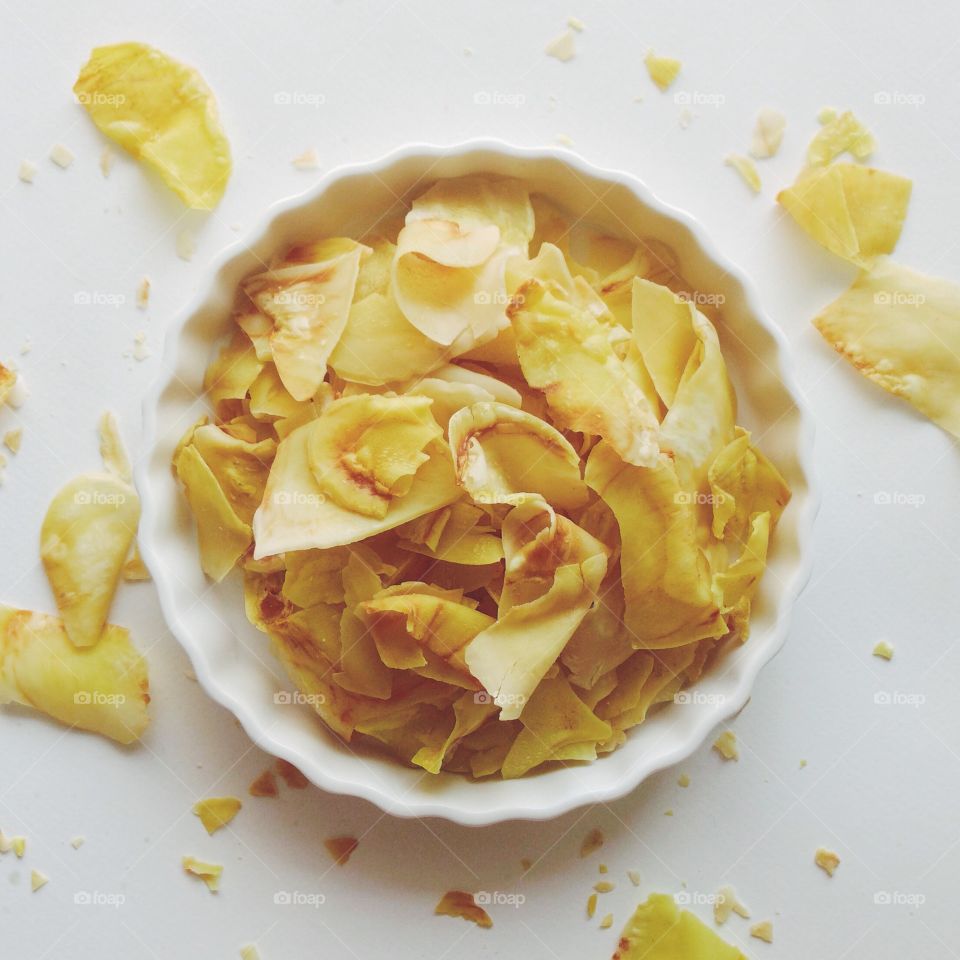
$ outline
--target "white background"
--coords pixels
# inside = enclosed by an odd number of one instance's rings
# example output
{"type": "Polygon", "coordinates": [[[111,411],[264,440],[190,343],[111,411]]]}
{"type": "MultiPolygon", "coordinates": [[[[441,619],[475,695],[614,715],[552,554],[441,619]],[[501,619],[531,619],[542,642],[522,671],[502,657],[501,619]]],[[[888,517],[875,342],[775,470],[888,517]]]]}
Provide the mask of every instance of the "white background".
{"type": "Polygon", "coordinates": [[[773,204],[776,191],[794,177],[823,104],[853,107],[878,137],[875,165],[910,176],[916,184],[897,259],[929,272],[960,280],[960,111],[960,11],[942,2],[684,3],[329,2],[204,4],[177,0],[73,4],[0,0],[0,103],[0,358],[18,363],[31,394],[21,411],[0,411],[0,432],[22,423],[25,440],[0,489],[0,601],[50,612],[54,606],[36,558],[39,523],[49,498],[70,475],[99,466],[94,423],[106,407],[118,412],[131,448],[138,450],[140,396],[155,375],[165,325],[205,278],[205,265],[277,199],[308,188],[318,174],[294,170],[290,158],[315,146],[323,168],[371,158],[411,140],[447,142],[489,135],[532,146],[566,135],[587,160],[639,174],[664,200],[692,211],[723,250],[756,280],[767,311],[785,331],[818,424],[817,464],[823,489],[815,569],[784,651],[761,675],[751,702],[735,722],[742,759],[726,765],[706,746],[680,768],[656,776],[625,800],[548,822],[477,829],[388,818],[364,802],[308,790],[247,802],[230,828],[209,839],[189,808],[202,795],[245,792],[268,761],[186,675],[190,664],[163,624],[151,584],[122,586],[111,619],[128,626],[150,661],[153,723],[141,746],[128,750],[13,709],[0,713],[0,828],[29,837],[26,858],[0,857],[0,954],[5,960],[236,957],[239,944],[256,940],[265,959],[405,957],[605,958],[633,906],[650,891],[688,891],[699,915],[710,916],[704,899],[730,881],[757,918],[774,920],[775,944],[752,941],[736,916],[721,931],[754,958],[947,958],[959,955],[960,624],[957,619],[960,461],[951,438],[839,362],[808,321],[852,279],[852,269],[813,245],[773,204]],[[214,215],[186,214],[174,196],[125,156],[105,180],[96,165],[104,141],[69,91],[92,46],[129,39],[145,40],[201,69],[218,96],[236,167],[226,196],[214,215]],[[761,164],[764,192],[754,198],[721,159],[729,150],[746,151],[755,112],[763,105],[779,106],[789,119],[781,156],[761,164]],[[492,931],[431,914],[439,895],[450,887],[523,896],[523,905],[492,907],[492,931]],[[599,932],[583,911],[601,859],[618,885],[598,911],[615,913],[614,929],[599,932]],[[641,59],[649,46],[684,60],[683,74],[667,95],[651,86],[641,59]],[[542,52],[572,13],[586,21],[574,61],[562,65],[542,52]],[[221,893],[215,896],[179,870],[187,853],[225,864],[221,893]],[[331,867],[322,839],[339,833],[362,837],[347,867],[331,867]],[[592,826],[602,826],[608,841],[600,857],[578,859],[579,842],[592,826]],[[836,848],[843,862],[832,880],[811,862],[819,845],[836,848]],[[199,234],[193,262],[176,259],[174,237],[187,224],[199,234]],[[277,892],[324,895],[320,906],[276,906],[277,892]],[[133,291],[144,274],[154,281],[149,310],[136,309],[133,291]],[[67,172],[46,159],[56,141],[77,153],[67,172]],[[681,92],[701,101],[687,130],[679,124],[681,92]],[[154,355],[139,364],[127,355],[141,329],[154,355]],[[40,166],[31,187],[16,180],[23,157],[40,166]],[[892,664],[870,656],[881,637],[897,647],[892,664]],[[120,906],[77,904],[77,893],[124,900],[120,906]],[[31,895],[30,868],[46,871],[51,883],[31,895]],[[640,891],[626,881],[627,868],[641,871],[640,891]],[[877,693],[917,705],[877,704],[877,693]],[[877,493],[916,504],[877,504],[877,493]],[[520,857],[536,861],[523,878],[520,857]]]}

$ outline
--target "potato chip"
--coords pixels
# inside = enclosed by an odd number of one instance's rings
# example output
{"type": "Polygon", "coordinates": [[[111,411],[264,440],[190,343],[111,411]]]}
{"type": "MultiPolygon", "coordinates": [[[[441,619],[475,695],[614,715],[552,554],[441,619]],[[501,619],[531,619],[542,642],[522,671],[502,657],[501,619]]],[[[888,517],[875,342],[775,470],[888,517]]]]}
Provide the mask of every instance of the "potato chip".
{"type": "MultiPolygon", "coordinates": [[[[459,502],[432,516],[444,518],[435,536],[431,532],[429,540],[401,540],[400,544],[403,548],[435,559],[473,567],[485,567],[492,564],[498,564],[503,558],[503,546],[500,538],[493,529],[481,521],[486,519],[486,515],[479,509],[466,502],[459,502]]],[[[413,533],[405,527],[398,531],[401,535],[413,533]]]]}
{"type": "Polygon", "coordinates": [[[139,739],[148,725],[147,705],[150,699],[146,662],[130,643],[129,634],[124,628],[108,624],[102,630],[95,646],[76,647],[68,636],[64,621],[49,615],[0,606],[0,703],[17,703],[40,711],[64,724],[99,733],[126,745],[139,739]]]}
{"type": "Polygon", "coordinates": [[[523,373],[530,385],[543,390],[554,418],[565,428],[604,437],[628,462],[650,464],[656,456],[659,423],[646,398],[629,375],[614,351],[603,325],[586,311],[555,295],[557,287],[548,287],[533,279],[521,288],[522,299],[511,311],[523,373]]]}
{"type": "Polygon", "coordinates": [[[438,774],[446,756],[460,740],[476,730],[496,712],[495,706],[487,698],[479,697],[473,692],[467,692],[460,696],[453,704],[454,721],[452,729],[439,746],[421,748],[412,758],[413,763],[434,774],[438,774]]]}
{"type": "Polygon", "coordinates": [[[739,760],[739,753],[736,736],[733,731],[726,730],[717,737],[712,746],[724,760],[739,760]]]}
{"type": "Polygon", "coordinates": [[[449,436],[458,482],[476,503],[518,505],[535,493],[565,511],[585,505],[588,493],[580,474],[579,456],[564,436],[545,422],[521,410],[499,403],[476,403],[457,412],[450,421],[449,436]]]}
{"type": "Polygon", "coordinates": [[[914,407],[957,438],[960,433],[960,287],[948,281],[924,275],[881,257],[870,270],[860,275],[846,292],[822,311],[813,322],[824,338],[865,376],[885,389],[909,401],[914,407]]]}
{"type": "Polygon", "coordinates": [[[415,380],[412,386],[403,387],[404,395],[426,396],[433,400],[432,413],[437,422],[447,431],[451,417],[461,409],[475,403],[496,402],[520,409],[524,399],[519,391],[509,384],[485,373],[459,364],[448,364],[433,371],[426,377],[415,380]]]}
{"type": "Polygon", "coordinates": [[[344,238],[333,238],[312,246],[289,251],[286,259],[277,266],[244,282],[244,290],[259,309],[273,321],[273,328],[269,336],[272,357],[281,380],[294,400],[303,401],[312,398],[324,380],[327,363],[347,324],[361,260],[371,249],[344,238]]]}
{"type": "Polygon", "coordinates": [[[713,908],[714,920],[717,925],[723,925],[734,912],[743,919],[749,919],[750,915],[749,909],[740,902],[733,887],[729,885],[722,886],[716,896],[713,908]]]}
{"type": "Polygon", "coordinates": [[[833,877],[834,874],[840,863],[840,857],[833,851],[823,847],[816,849],[814,860],[817,866],[821,868],[828,876],[833,877]]]}
{"type": "Polygon", "coordinates": [[[751,158],[740,154],[731,153],[724,157],[724,163],[734,169],[743,181],[753,193],[760,193],[762,186],[761,180],[755,164],[751,158]]]}
{"type": "Polygon", "coordinates": [[[807,153],[807,164],[811,167],[820,167],[828,164],[842,153],[848,152],[858,160],[867,160],[876,147],[874,139],[869,131],[849,110],[837,116],[829,117],[810,143],[807,153]]]}
{"type": "Polygon", "coordinates": [[[651,894],[646,901],[638,907],[622,932],[613,960],[723,960],[746,960],[745,956],[733,945],[728,944],[690,912],[679,910],[673,897],[663,894],[651,894]]]}
{"type": "Polygon", "coordinates": [[[750,936],[764,941],[768,943],[773,943],[773,927],[771,921],[762,921],[752,925],[749,929],[750,936]]]}
{"type": "Polygon", "coordinates": [[[100,445],[100,453],[105,469],[121,480],[129,483],[132,479],[132,471],[128,455],[119,431],[119,425],[115,414],[107,410],[101,417],[99,423],[100,445]]]}
{"type": "Polygon", "coordinates": [[[473,894],[462,891],[453,890],[444,894],[434,910],[435,914],[461,918],[470,921],[483,928],[490,928],[493,924],[489,916],[483,908],[477,905],[473,894]]]}
{"type": "Polygon", "coordinates": [[[334,837],[325,840],[324,844],[328,852],[333,860],[337,865],[342,866],[346,864],[358,846],[359,842],[355,837],[334,837]]]}
{"type": "Polygon", "coordinates": [[[135,537],[140,513],[139,500],[132,486],[112,475],[88,474],[73,479],[57,493],[49,506],[41,528],[40,555],[68,635],[76,647],[88,647],[97,643],[105,624],[121,572],[135,537]]]}
{"type": "Polygon", "coordinates": [[[840,163],[809,169],[801,173],[794,185],[780,192],[776,199],[806,232],[825,248],[859,266],[868,268],[879,255],[891,253],[896,246],[906,214],[912,187],[911,180],[887,172],[853,164],[840,163]]]}
{"type": "Polygon", "coordinates": [[[758,113],[749,150],[751,156],[758,159],[770,158],[778,152],[781,144],[786,124],[786,119],[782,113],[771,108],[764,108],[758,113]]]}
{"type": "Polygon", "coordinates": [[[221,199],[231,172],[230,148],[218,117],[214,96],[200,74],[149,45],[129,42],[95,48],[73,87],[79,102],[84,106],[99,129],[159,173],[162,178],[190,208],[212,210],[221,199]]]}
{"type": "Polygon", "coordinates": [[[221,865],[214,864],[201,861],[191,856],[183,856],[182,861],[182,867],[185,872],[202,880],[211,893],[217,893],[219,889],[219,884],[223,869],[221,865]]]}
{"type": "Polygon", "coordinates": [[[229,341],[221,348],[215,361],[208,366],[204,379],[204,388],[216,414],[225,420],[235,412],[235,408],[231,409],[231,402],[238,402],[243,399],[263,368],[264,361],[260,360],[249,337],[241,330],[236,330],[229,341]]]}
{"type": "Polygon", "coordinates": [[[651,50],[646,53],[644,61],[651,79],[662,92],[667,90],[672,84],[680,72],[682,65],[680,61],[671,57],[658,56],[651,50]]]}
{"type": "Polygon", "coordinates": [[[231,822],[242,807],[242,802],[236,797],[212,797],[201,800],[194,804],[192,812],[199,817],[207,833],[211,835],[231,822]]]}

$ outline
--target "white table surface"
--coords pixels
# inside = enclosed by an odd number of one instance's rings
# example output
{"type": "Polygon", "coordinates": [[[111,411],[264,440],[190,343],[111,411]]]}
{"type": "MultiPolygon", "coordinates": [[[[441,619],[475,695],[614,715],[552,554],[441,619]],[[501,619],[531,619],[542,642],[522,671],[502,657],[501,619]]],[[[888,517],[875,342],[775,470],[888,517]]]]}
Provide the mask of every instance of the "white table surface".
{"type": "Polygon", "coordinates": [[[0,490],[0,601],[53,611],[37,553],[38,527],[48,499],[70,475],[98,467],[95,425],[101,410],[114,409],[137,452],[142,393],[155,375],[165,324],[204,279],[206,264],[275,200],[307,188],[319,174],[293,169],[290,158],[314,146],[324,167],[375,157],[409,140],[450,142],[487,134],[530,146],[566,135],[589,161],[634,171],[665,200],[687,209],[758,284],[764,305],[786,334],[818,424],[817,466],[824,493],[813,578],[797,608],[788,646],[761,675],[751,702],[733,724],[742,745],[739,763],[725,763],[707,746],[621,801],[551,820],[468,830],[445,822],[397,821],[363,802],[310,789],[247,802],[231,828],[208,838],[189,808],[201,795],[237,793],[270,762],[188,676],[189,662],[163,624],[151,584],[122,586],[111,619],[128,626],[151,662],[152,725],[141,746],[128,751],[21,711],[0,712],[0,828],[29,837],[26,858],[0,857],[0,954],[5,960],[236,957],[240,944],[257,940],[264,960],[390,957],[606,958],[628,913],[649,891],[688,891],[693,909],[709,918],[708,896],[730,881],[758,919],[774,919],[775,944],[752,941],[736,916],[721,931],[754,958],[956,958],[959,950],[960,754],[958,579],[960,459],[950,437],[855,374],[820,339],[808,319],[847,285],[854,271],[813,245],[772,203],[776,190],[792,180],[823,104],[853,107],[878,137],[877,165],[915,178],[914,199],[896,257],[925,271],[960,279],[960,111],[960,8],[929,2],[832,3],[506,2],[242,2],[28,3],[0,0],[2,135],[0,145],[0,359],[17,361],[31,394],[20,411],[0,411],[0,431],[22,423],[25,438],[0,490]],[[129,39],[149,42],[201,69],[217,95],[236,161],[228,192],[215,214],[186,213],[174,196],[122,155],[108,180],[97,169],[103,140],[69,91],[92,46],[129,39]],[[756,110],[777,105],[789,118],[781,155],[762,164],[763,195],[753,198],[721,159],[730,150],[746,151],[756,110]],[[524,902],[492,908],[493,930],[431,915],[440,893],[451,888],[501,892],[524,902]],[[685,63],[674,90],[662,96],[647,78],[642,58],[649,45],[685,63]],[[600,932],[583,914],[600,858],[618,887],[600,899],[615,928],[600,932]],[[586,22],[575,61],[559,64],[542,50],[573,13],[586,22]],[[184,853],[225,864],[221,893],[214,897],[179,870],[184,853]],[[349,866],[332,869],[321,841],[339,833],[363,838],[349,866]],[[608,836],[602,856],[579,860],[579,842],[593,825],[608,836]],[[819,845],[836,848],[843,862],[832,880],[811,862],[819,845]],[[177,259],[173,241],[185,224],[199,234],[193,262],[177,259]],[[132,298],[143,274],[154,282],[148,311],[138,311],[132,298]],[[66,172],[46,159],[56,141],[77,154],[66,172]],[[154,355],[140,363],[128,356],[140,329],[154,355]],[[675,92],[700,101],[686,130],[675,92]],[[23,157],[40,167],[31,187],[16,180],[23,157]],[[881,637],[896,644],[891,664],[870,656],[881,637]],[[316,905],[277,905],[277,892],[302,893],[316,905]],[[50,884],[31,895],[30,869],[47,872],[50,884]],[[625,880],[628,867],[641,871],[641,890],[625,880]],[[520,857],[537,863],[521,878],[520,857]]]}

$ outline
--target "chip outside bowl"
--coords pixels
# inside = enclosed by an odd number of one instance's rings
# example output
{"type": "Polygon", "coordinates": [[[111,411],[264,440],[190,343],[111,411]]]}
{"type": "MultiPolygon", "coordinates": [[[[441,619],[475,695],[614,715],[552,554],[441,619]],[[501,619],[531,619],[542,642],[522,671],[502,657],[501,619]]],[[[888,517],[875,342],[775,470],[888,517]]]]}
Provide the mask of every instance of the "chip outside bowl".
{"type": "Polygon", "coordinates": [[[565,149],[515,147],[499,141],[481,140],[446,146],[412,144],[372,162],[334,169],[306,193],[271,206],[247,242],[231,246],[216,260],[209,283],[173,323],[167,335],[160,378],[143,403],[147,455],[136,469],[143,507],[140,531],[141,552],[155,580],[166,622],[191,659],[199,682],[210,696],[233,712],[257,746],[296,765],[312,782],[328,791],[365,798],[393,816],[409,817],[437,816],[470,826],[516,819],[548,819],[590,803],[614,800],[634,790],[648,775],[687,758],[718,724],[742,709],[757,675],[785,642],[792,608],[810,573],[812,528],[818,502],[812,481],[813,422],[795,381],[784,337],[761,311],[753,287],[721,256],[692,217],[657,200],[642,182],[628,173],[594,167],[565,149]],[[724,658],[678,701],[659,709],[630,733],[624,746],[590,764],[575,764],[510,781],[471,781],[454,773],[432,776],[371,749],[343,744],[297,696],[263,635],[246,621],[238,575],[214,586],[201,573],[193,523],[170,466],[173,449],[185,429],[209,411],[202,395],[203,372],[228,325],[238,282],[288,244],[322,234],[358,235],[372,228],[385,213],[438,178],[482,172],[520,177],[565,208],[617,236],[661,239],[676,250],[682,274],[696,290],[723,295],[723,318],[718,332],[738,396],[741,422],[782,471],[794,494],[772,541],[769,565],[756,597],[750,640],[724,658]]]}

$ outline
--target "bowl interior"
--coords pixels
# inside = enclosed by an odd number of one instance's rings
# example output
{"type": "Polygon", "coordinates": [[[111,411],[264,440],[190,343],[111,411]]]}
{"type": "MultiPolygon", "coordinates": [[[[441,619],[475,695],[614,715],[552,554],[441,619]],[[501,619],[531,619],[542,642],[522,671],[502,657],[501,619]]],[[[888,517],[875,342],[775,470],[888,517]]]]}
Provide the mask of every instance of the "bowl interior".
{"type": "Polygon", "coordinates": [[[717,255],[688,218],[656,201],[640,183],[623,174],[599,172],[557,151],[522,151],[500,145],[469,144],[456,148],[410,148],[383,161],[332,174],[308,196],[279,205],[250,243],[224,260],[207,290],[169,334],[163,378],[145,410],[152,447],[138,479],[145,499],[141,538],[169,625],[191,657],[199,680],[211,695],[234,712],[259,746],[294,763],[315,783],[330,790],[362,796],[397,815],[440,815],[465,823],[486,823],[511,817],[550,817],[582,804],[623,795],[650,773],[687,756],[717,723],[743,707],[757,672],[783,643],[789,611],[808,574],[807,545],[815,505],[809,486],[810,426],[784,363],[783,345],[732,268],[717,255]],[[778,527],[755,603],[750,641],[730,653],[693,687],[689,702],[662,707],[628,735],[627,744],[592,764],[559,767],[515,781],[472,781],[445,772],[436,777],[407,767],[373,750],[342,743],[316,717],[309,706],[296,703],[292,687],[264,638],[245,618],[239,574],[212,586],[201,573],[192,520],[170,469],[171,456],[183,430],[209,411],[201,391],[204,370],[228,328],[238,281],[292,243],[334,233],[361,237],[436,179],[480,172],[518,177],[568,211],[606,233],[637,242],[653,238],[671,246],[692,289],[723,302],[718,330],[739,402],[739,420],[782,471],[794,495],[778,527]]]}

